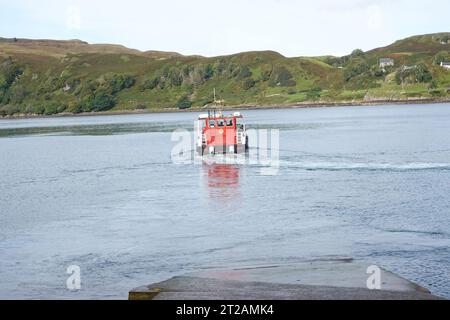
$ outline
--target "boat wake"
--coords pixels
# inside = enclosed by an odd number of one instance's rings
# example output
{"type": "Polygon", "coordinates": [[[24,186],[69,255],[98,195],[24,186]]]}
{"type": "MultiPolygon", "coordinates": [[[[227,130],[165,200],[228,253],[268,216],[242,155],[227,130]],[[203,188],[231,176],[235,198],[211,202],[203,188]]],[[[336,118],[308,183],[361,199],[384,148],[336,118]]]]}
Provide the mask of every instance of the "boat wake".
{"type": "Polygon", "coordinates": [[[271,160],[261,163],[256,159],[249,158],[248,155],[239,155],[231,154],[229,155],[206,155],[200,158],[204,164],[221,164],[242,165],[252,167],[266,167],[276,165],[280,169],[297,169],[311,171],[390,171],[392,172],[423,171],[435,170],[450,171],[450,163],[415,162],[403,163],[373,162],[361,161],[352,161],[346,158],[346,161],[338,160],[333,161],[315,160],[311,159],[305,160],[289,160],[281,158],[280,160],[271,160]]]}
{"type": "Polygon", "coordinates": [[[411,171],[434,170],[450,170],[450,163],[402,163],[398,164],[390,163],[373,163],[369,162],[365,163],[359,162],[338,162],[316,161],[309,161],[305,162],[301,161],[286,161],[280,160],[280,167],[295,168],[307,170],[325,170],[332,171],[349,170],[372,171],[411,171]]]}
{"type": "Polygon", "coordinates": [[[223,154],[218,155],[204,155],[200,158],[203,164],[212,165],[217,164],[244,165],[248,164],[248,159],[246,155],[240,154],[223,154]]]}

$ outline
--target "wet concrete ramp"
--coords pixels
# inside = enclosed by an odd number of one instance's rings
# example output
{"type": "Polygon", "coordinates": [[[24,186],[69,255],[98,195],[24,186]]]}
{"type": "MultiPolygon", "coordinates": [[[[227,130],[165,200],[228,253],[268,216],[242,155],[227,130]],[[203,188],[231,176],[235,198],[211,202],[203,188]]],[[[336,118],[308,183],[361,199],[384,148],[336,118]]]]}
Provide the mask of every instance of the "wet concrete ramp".
{"type": "Polygon", "coordinates": [[[341,259],[328,261],[313,261],[294,265],[272,266],[209,270],[175,277],[166,281],[136,288],[129,293],[130,300],[422,300],[439,299],[424,288],[386,270],[380,269],[380,282],[381,288],[377,290],[369,290],[367,286],[367,280],[371,274],[366,273],[370,264],[363,262],[356,262],[351,259],[341,259]]]}

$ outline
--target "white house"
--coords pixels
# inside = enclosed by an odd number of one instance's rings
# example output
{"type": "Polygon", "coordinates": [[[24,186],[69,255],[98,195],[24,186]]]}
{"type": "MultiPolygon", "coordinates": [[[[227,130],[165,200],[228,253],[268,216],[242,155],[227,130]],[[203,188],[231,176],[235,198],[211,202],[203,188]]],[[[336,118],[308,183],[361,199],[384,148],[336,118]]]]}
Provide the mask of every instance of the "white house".
{"type": "Polygon", "coordinates": [[[440,66],[447,69],[450,69],[450,62],[441,62],[440,66]]]}
{"type": "Polygon", "coordinates": [[[380,68],[384,68],[390,66],[394,66],[395,62],[394,64],[394,59],[388,58],[380,58],[379,60],[379,64],[380,68]]]}

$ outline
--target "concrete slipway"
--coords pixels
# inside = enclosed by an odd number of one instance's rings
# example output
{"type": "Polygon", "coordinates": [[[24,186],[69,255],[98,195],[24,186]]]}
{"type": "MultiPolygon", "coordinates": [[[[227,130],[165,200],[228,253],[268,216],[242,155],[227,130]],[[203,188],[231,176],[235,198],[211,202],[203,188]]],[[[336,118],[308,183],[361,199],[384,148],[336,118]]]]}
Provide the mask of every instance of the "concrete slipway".
{"type": "Polygon", "coordinates": [[[421,300],[440,299],[424,288],[388,271],[381,269],[380,277],[381,290],[368,290],[367,281],[370,275],[367,269],[372,264],[361,261],[355,261],[350,258],[333,259],[317,260],[291,265],[268,266],[241,268],[223,270],[211,270],[175,277],[166,281],[137,288],[128,293],[130,300],[363,300],[421,300]]]}

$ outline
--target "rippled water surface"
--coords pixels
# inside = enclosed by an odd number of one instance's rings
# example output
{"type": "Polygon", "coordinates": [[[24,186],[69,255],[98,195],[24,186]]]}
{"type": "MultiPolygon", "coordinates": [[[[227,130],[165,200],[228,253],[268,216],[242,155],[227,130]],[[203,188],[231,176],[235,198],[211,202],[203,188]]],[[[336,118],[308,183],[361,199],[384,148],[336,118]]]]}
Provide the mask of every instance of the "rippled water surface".
{"type": "Polygon", "coordinates": [[[171,131],[181,128],[192,130],[195,113],[134,115],[0,121],[0,298],[126,298],[129,289],[188,272],[209,268],[293,263],[324,256],[349,256],[370,261],[431,289],[434,293],[450,298],[450,104],[431,105],[262,110],[243,112],[251,128],[280,129],[280,168],[277,175],[262,175],[260,166],[238,162],[231,164],[222,162],[178,165],[171,162],[171,131]],[[66,290],[66,267],[79,264],[82,272],[82,289],[76,293],[66,290]]]}

